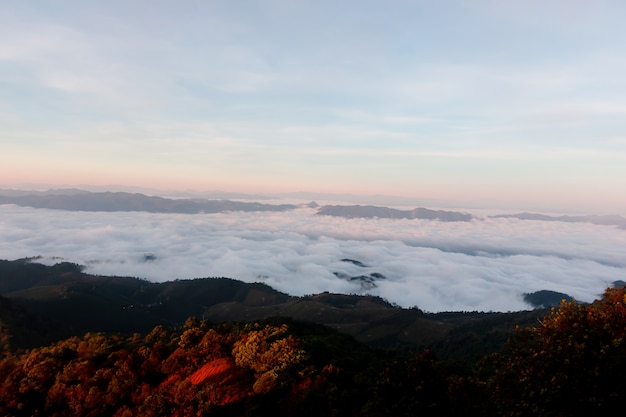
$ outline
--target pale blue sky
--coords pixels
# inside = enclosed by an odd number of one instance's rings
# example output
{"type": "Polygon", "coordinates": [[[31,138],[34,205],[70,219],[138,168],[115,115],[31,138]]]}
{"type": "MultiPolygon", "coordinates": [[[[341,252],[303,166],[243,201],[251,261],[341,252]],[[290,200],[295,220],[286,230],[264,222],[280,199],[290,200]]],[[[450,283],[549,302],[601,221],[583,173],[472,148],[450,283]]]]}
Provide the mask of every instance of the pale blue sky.
{"type": "Polygon", "coordinates": [[[626,209],[626,3],[622,1],[494,1],[317,1],[1,1],[0,11],[0,187],[24,184],[114,184],[183,189],[259,192],[278,191],[347,192],[461,200],[507,200],[626,209]]]}

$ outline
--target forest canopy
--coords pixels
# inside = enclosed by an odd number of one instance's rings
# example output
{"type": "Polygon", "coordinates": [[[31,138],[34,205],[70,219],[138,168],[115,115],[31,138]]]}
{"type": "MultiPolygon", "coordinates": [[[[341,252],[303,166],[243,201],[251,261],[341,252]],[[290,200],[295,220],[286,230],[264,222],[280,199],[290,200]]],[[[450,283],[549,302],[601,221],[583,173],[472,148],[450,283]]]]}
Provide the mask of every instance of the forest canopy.
{"type": "Polygon", "coordinates": [[[90,333],[29,350],[14,352],[4,349],[0,363],[0,414],[14,416],[136,416],[276,415],[289,416],[358,415],[362,416],[405,415],[447,416],[462,415],[503,416],[573,416],[604,415],[626,400],[626,384],[623,377],[626,371],[626,294],[623,287],[607,289],[601,299],[587,305],[565,300],[534,326],[520,327],[511,335],[506,351],[485,356],[470,369],[458,367],[438,359],[436,353],[429,350],[405,353],[375,350],[323,326],[278,318],[246,323],[214,324],[192,318],[179,328],[155,327],[149,334],[124,336],[118,334],[90,333]]]}

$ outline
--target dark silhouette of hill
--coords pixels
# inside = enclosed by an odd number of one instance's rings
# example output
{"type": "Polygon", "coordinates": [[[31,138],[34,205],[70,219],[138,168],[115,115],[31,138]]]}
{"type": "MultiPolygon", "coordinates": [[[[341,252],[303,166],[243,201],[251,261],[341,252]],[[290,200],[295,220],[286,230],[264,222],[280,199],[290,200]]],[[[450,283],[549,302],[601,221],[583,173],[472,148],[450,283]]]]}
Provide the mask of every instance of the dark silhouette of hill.
{"type": "Polygon", "coordinates": [[[573,301],[572,297],[564,293],[547,290],[542,290],[531,293],[524,294],[524,300],[528,303],[534,307],[539,308],[543,308],[556,307],[564,300],[568,302],[573,301]]]}
{"type": "MultiPolygon", "coordinates": [[[[230,200],[227,198],[264,199],[271,198],[266,196],[247,195],[232,193],[214,193],[212,199],[202,198],[168,198],[129,192],[94,192],[71,188],[42,191],[33,191],[0,189],[0,204],[13,204],[27,207],[74,211],[101,211],[106,212],[129,211],[138,211],[158,213],[174,213],[187,214],[233,212],[254,212],[263,211],[282,212],[304,207],[316,209],[316,214],[347,218],[425,219],[447,222],[470,221],[477,218],[466,212],[440,210],[434,210],[422,207],[409,210],[402,210],[383,206],[365,205],[331,205],[319,206],[314,202],[307,204],[271,204],[230,200]]],[[[552,221],[574,223],[585,223],[626,228],[626,218],[619,215],[571,215],[553,216],[536,213],[523,212],[514,214],[501,214],[489,216],[489,218],[511,218],[523,220],[552,221]]],[[[313,197],[313,195],[295,193],[293,197],[313,197]]]]}
{"type": "Polygon", "coordinates": [[[59,335],[78,334],[95,331],[112,332],[145,332],[159,324],[178,325],[191,316],[201,317],[207,307],[224,302],[259,302],[276,303],[289,299],[289,297],[263,284],[248,284],[228,278],[212,278],[154,283],[135,278],[95,276],[83,273],[80,266],[69,263],[60,263],[53,266],[45,266],[25,259],[14,261],[0,261],[0,295],[10,298],[14,303],[32,312],[55,322],[59,335]]]}
{"type": "Polygon", "coordinates": [[[325,215],[349,218],[380,218],[403,219],[423,219],[444,221],[448,222],[463,221],[469,221],[474,217],[468,213],[420,208],[416,208],[412,210],[401,210],[392,208],[366,205],[352,205],[348,206],[338,205],[327,205],[321,207],[317,212],[318,215],[325,215]]]}
{"type": "Polygon", "coordinates": [[[19,348],[28,348],[45,345],[52,341],[64,336],[64,334],[55,331],[54,322],[48,319],[43,315],[37,314],[23,307],[15,301],[0,295],[0,354],[4,348],[10,349],[19,348]]]}
{"type": "Polygon", "coordinates": [[[11,193],[0,193],[0,204],[14,204],[22,206],[60,210],[81,211],[103,211],[107,212],[122,211],[141,211],[159,213],[181,213],[185,214],[206,213],[214,213],[232,211],[282,211],[294,209],[298,206],[285,204],[276,205],[253,202],[241,202],[226,200],[187,199],[172,199],[135,193],[119,192],[81,192],[77,190],[58,190],[42,193],[29,194],[11,193]]]}
{"type": "MultiPolygon", "coordinates": [[[[292,204],[267,204],[256,202],[245,202],[222,199],[214,200],[199,198],[188,198],[174,199],[127,192],[92,192],[75,189],[61,189],[42,192],[11,190],[0,190],[0,204],[13,204],[27,207],[74,211],[102,211],[106,212],[127,211],[141,211],[159,213],[177,213],[188,214],[239,211],[251,212],[256,211],[287,211],[300,207],[292,204]]],[[[318,209],[317,214],[354,218],[364,218],[427,219],[443,221],[468,221],[472,219],[472,215],[467,213],[419,208],[411,210],[400,210],[386,207],[366,206],[325,206],[318,208],[314,202],[306,206],[318,209]]]]}
{"type": "Polygon", "coordinates": [[[212,321],[249,321],[274,316],[289,317],[299,320],[320,323],[354,337],[358,340],[373,346],[392,347],[425,346],[443,338],[453,326],[443,321],[431,320],[424,317],[423,313],[416,309],[404,309],[393,306],[378,297],[323,293],[316,295],[294,298],[285,303],[269,305],[251,305],[240,302],[221,303],[208,308],[203,316],[212,321]]]}
{"type": "MultiPolygon", "coordinates": [[[[249,321],[275,317],[287,317],[330,327],[372,346],[388,348],[414,348],[435,345],[444,346],[449,336],[453,334],[457,342],[469,333],[463,346],[472,351],[496,351],[502,347],[510,331],[520,322],[536,320],[536,312],[496,313],[449,313],[427,314],[417,308],[406,309],[395,306],[378,297],[324,293],[301,297],[289,296],[261,283],[247,283],[227,278],[205,278],[154,283],[137,278],[96,276],[86,274],[78,264],[62,263],[52,266],[46,266],[24,259],[12,261],[0,260],[0,296],[10,300],[11,306],[53,324],[41,338],[48,340],[91,332],[118,332],[128,334],[148,331],[158,325],[178,326],[191,316],[215,322],[249,321]],[[486,335],[493,341],[488,344],[484,342],[486,335]]],[[[16,321],[3,320],[10,333],[15,334],[26,331],[28,327],[10,325],[16,321]]],[[[463,348],[449,349],[450,356],[463,356],[463,348]]]]}
{"type": "Polygon", "coordinates": [[[614,287],[618,288],[626,286],[626,281],[620,280],[615,280],[617,281],[613,281],[612,284],[614,287]]]}
{"type": "Polygon", "coordinates": [[[493,218],[514,218],[524,220],[553,221],[575,223],[589,223],[597,225],[619,226],[621,228],[626,228],[626,218],[619,215],[591,215],[571,216],[567,215],[559,216],[551,216],[542,214],[523,212],[525,213],[509,214],[504,214],[489,216],[493,218]]]}

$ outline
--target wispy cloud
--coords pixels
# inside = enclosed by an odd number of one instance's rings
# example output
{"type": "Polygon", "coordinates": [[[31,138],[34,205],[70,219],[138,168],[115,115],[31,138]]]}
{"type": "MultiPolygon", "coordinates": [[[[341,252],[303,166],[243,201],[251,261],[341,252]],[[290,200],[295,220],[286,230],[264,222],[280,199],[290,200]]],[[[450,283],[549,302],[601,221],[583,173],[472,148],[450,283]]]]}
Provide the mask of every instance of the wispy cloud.
{"type": "MultiPolygon", "coordinates": [[[[61,3],[45,8],[37,4],[13,3],[0,5],[0,54],[2,143],[12,143],[10,156],[0,155],[0,167],[26,155],[47,162],[45,171],[34,165],[12,170],[14,178],[38,176],[48,180],[67,165],[67,158],[101,164],[103,175],[118,172],[120,164],[127,163],[126,182],[162,181],[163,162],[175,172],[193,170],[186,185],[198,185],[198,178],[217,178],[216,170],[224,184],[262,181],[277,187],[313,186],[318,189],[332,189],[340,179],[344,190],[370,183],[378,194],[396,186],[399,177],[406,193],[424,189],[423,178],[434,178],[433,188],[441,188],[437,180],[442,177],[472,184],[475,193],[494,188],[490,198],[499,198],[497,180],[516,180],[524,171],[537,190],[549,186],[541,177],[566,178],[582,164],[597,173],[595,184],[616,183],[626,172],[612,160],[625,152],[621,142],[610,141],[624,132],[624,105],[618,92],[626,90],[623,74],[626,68],[620,40],[626,35],[622,22],[626,12],[621,2],[526,2],[502,4],[459,0],[449,4],[399,2],[392,7],[378,3],[280,2],[246,3],[246,7],[226,2],[172,4],[147,2],[61,3]],[[540,176],[533,176],[532,166],[543,154],[556,161],[542,166],[540,176]],[[484,159],[500,162],[485,175],[484,159]],[[438,165],[428,160],[455,159],[438,165]],[[328,173],[328,166],[345,167],[328,173]]],[[[593,184],[576,193],[582,205],[595,188],[593,184]]],[[[87,164],[75,173],[86,179],[92,176],[87,164]]],[[[570,178],[568,189],[578,188],[579,178],[570,178]]],[[[447,188],[448,198],[455,198],[455,187],[447,188]]],[[[550,184],[553,195],[563,191],[550,184]]]]}

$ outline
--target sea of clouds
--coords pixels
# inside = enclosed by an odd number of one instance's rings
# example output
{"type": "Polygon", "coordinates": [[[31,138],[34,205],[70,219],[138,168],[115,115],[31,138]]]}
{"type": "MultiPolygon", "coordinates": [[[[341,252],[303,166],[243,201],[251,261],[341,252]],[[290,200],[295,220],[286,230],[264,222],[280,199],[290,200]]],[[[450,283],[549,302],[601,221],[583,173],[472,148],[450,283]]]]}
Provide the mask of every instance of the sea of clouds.
{"type": "Polygon", "coordinates": [[[416,306],[430,312],[457,310],[510,311],[528,309],[522,294],[544,289],[566,293],[582,301],[593,301],[615,280],[626,280],[626,229],[581,223],[550,222],[484,218],[452,223],[425,220],[353,219],[315,215],[314,209],[304,208],[286,212],[239,212],[212,214],[159,214],[139,212],[73,212],[0,205],[0,258],[11,259],[40,256],[39,262],[50,264],[67,261],[85,265],[88,273],[105,275],[134,276],[156,281],[205,277],[229,277],[248,282],[264,282],[281,291],[294,295],[314,294],[325,291],[377,295],[404,307],[416,306]],[[364,288],[360,282],[338,278],[335,273],[356,276],[376,273],[384,275],[373,288],[364,288]],[[359,260],[361,266],[343,259],[359,260]]]}

